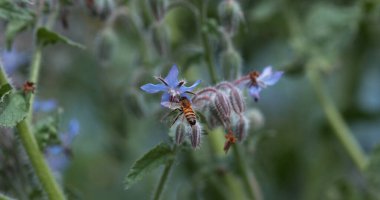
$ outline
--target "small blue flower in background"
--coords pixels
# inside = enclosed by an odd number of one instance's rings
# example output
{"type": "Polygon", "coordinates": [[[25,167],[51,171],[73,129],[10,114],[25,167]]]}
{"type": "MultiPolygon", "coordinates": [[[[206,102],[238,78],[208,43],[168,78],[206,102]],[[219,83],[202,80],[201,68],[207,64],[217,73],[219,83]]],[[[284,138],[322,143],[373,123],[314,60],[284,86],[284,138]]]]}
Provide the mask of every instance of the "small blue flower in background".
{"type": "Polygon", "coordinates": [[[273,71],[271,66],[269,66],[265,68],[261,74],[259,72],[255,71],[248,73],[250,74],[239,79],[234,82],[237,85],[244,86],[248,86],[249,92],[249,94],[253,97],[256,102],[259,100],[261,90],[278,82],[279,80],[282,76],[284,72],[282,71],[273,71]]]}
{"type": "Polygon", "coordinates": [[[34,102],[33,107],[34,111],[37,112],[48,112],[52,111],[57,108],[57,104],[56,100],[52,99],[44,100],[40,100],[36,99],[34,102]]]}
{"type": "Polygon", "coordinates": [[[249,87],[249,94],[253,97],[256,102],[260,99],[259,92],[260,94],[261,90],[278,82],[278,80],[282,77],[283,73],[282,71],[273,71],[271,66],[269,66],[265,68],[261,74],[257,73],[254,72],[250,74],[251,81],[251,85],[249,87]]]}
{"type": "Polygon", "coordinates": [[[188,93],[192,94],[193,89],[202,81],[198,80],[191,86],[189,87],[184,86],[185,82],[186,81],[178,81],[178,73],[179,75],[178,69],[176,65],[174,65],[170,70],[168,74],[164,79],[160,77],[156,78],[163,83],[158,84],[155,84],[149,83],[142,86],[140,88],[146,92],[151,93],[164,92],[161,99],[161,104],[165,107],[171,108],[171,103],[176,102],[178,102],[180,97],[184,96],[188,98],[188,99],[192,99],[187,95],[188,93]]]}
{"type": "Polygon", "coordinates": [[[69,123],[68,131],[60,135],[61,144],[59,145],[55,145],[47,147],[45,153],[45,157],[50,167],[54,170],[52,171],[60,172],[64,170],[68,165],[70,160],[71,153],[71,149],[70,147],[75,137],[78,135],[80,127],[79,121],[76,119],[72,119],[69,123]]]}
{"type": "Polygon", "coordinates": [[[10,51],[4,50],[1,51],[1,56],[0,56],[3,63],[5,69],[8,74],[13,74],[20,66],[25,65],[28,61],[28,57],[26,53],[20,52],[18,51],[14,48],[13,47],[10,51]]]}

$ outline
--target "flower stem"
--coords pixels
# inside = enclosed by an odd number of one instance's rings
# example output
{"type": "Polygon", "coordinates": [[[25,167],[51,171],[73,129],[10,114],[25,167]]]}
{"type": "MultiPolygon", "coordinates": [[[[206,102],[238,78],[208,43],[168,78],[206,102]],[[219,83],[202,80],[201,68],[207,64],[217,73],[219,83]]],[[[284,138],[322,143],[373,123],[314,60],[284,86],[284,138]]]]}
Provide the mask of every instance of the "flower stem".
{"type": "Polygon", "coordinates": [[[27,121],[24,119],[16,126],[20,135],[21,141],[26,151],[34,169],[36,174],[40,181],[48,196],[52,200],[61,200],[65,199],[63,194],[53,176],[43,156],[39,150],[37,143],[35,139],[30,130],[30,126],[29,126],[27,121]]]}
{"type": "Polygon", "coordinates": [[[174,151],[174,158],[168,161],[166,164],[162,174],[155,192],[154,195],[153,199],[155,200],[159,200],[164,189],[164,187],[169,176],[170,172],[171,169],[175,160],[175,157],[177,152],[175,147],[173,151],[174,151]]]}
{"type": "Polygon", "coordinates": [[[248,169],[247,164],[243,158],[240,146],[235,144],[233,146],[233,150],[234,156],[242,174],[243,181],[248,191],[249,198],[253,200],[255,200],[253,199],[259,200],[263,199],[261,194],[261,190],[257,180],[253,173],[248,169]]]}
{"type": "MultiPolygon", "coordinates": [[[[39,45],[37,45],[35,49],[31,66],[31,72],[29,77],[29,81],[33,82],[36,86],[38,81],[41,64],[42,52],[42,47],[39,45]]],[[[32,93],[30,97],[30,104],[29,113],[27,117],[27,118],[29,121],[29,123],[32,119],[33,109],[33,105],[35,97],[35,94],[32,93]]]]}
{"type": "Polygon", "coordinates": [[[313,86],[322,107],[326,116],[328,121],[333,129],[336,136],[342,144],[349,155],[352,159],[354,163],[360,171],[364,171],[367,165],[368,160],[362,149],[353,136],[353,135],[342,117],[334,104],[332,100],[323,86],[323,82],[320,76],[320,72],[315,69],[310,67],[307,74],[309,79],[313,86]]]}
{"type": "MultiPolygon", "coordinates": [[[[37,176],[41,183],[48,196],[52,200],[61,200],[65,199],[63,194],[53,176],[43,156],[40,151],[36,140],[32,133],[29,125],[27,120],[23,119],[22,121],[18,123],[16,127],[19,133],[20,139],[35,171],[37,176]]],[[[1,61],[0,62],[0,85],[3,85],[9,83],[6,75],[3,68],[1,61]]]]}
{"type": "Polygon", "coordinates": [[[211,49],[207,32],[204,28],[206,19],[207,0],[206,0],[201,3],[202,5],[200,13],[201,13],[200,17],[201,21],[200,26],[201,24],[200,32],[201,30],[201,36],[204,49],[204,57],[207,64],[207,65],[211,80],[214,84],[218,82],[218,79],[217,74],[215,70],[215,66],[214,61],[212,57],[212,53],[211,49]]]}
{"type": "MultiPolygon", "coordinates": [[[[234,146],[233,151],[235,156],[237,160],[237,163],[242,173],[243,179],[249,194],[250,199],[258,199],[258,200],[262,199],[261,194],[257,180],[249,170],[247,166],[247,164],[243,158],[242,160],[242,154],[239,149],[238,145],[232,145],[234,146]],[[251,181],[255,180],[255,184],[251,181]]],[[[214,85],[218,82],[218,78],[216,72],[216,67],[212,58],[212,54],[207,33],[202,27],[201,29],[201,33],[204,50],[205,55],[205,59],[207,64],[211,80],[214,85]]],[[[201,13],[201,26],[205,26],[206,16],[207,18],[206,13],[207,1],[205,0],[206,1],[202,1],[202,5],[200,13],[201,13]]],[[[212,153],[216,153],[214,152],[212,151],[212,153]]]]}

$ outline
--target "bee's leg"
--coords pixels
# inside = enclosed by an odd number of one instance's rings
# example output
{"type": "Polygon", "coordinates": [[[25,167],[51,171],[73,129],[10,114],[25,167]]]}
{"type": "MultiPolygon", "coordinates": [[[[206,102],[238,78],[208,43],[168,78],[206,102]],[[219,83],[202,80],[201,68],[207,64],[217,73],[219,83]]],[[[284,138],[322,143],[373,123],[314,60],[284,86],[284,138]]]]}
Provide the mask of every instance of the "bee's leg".
{"type": "MultiPolygon", "coordinates": [[[[180,112],[175,118],[172,123],[170,127],[174,125],[173,124],[177,121],[181,114],[183,114],[183,111],[179,109],[178,110],[180,110],[180,112]]],[[[176,109],[176,110],[177,110],[177,109],[176,109]]]]}

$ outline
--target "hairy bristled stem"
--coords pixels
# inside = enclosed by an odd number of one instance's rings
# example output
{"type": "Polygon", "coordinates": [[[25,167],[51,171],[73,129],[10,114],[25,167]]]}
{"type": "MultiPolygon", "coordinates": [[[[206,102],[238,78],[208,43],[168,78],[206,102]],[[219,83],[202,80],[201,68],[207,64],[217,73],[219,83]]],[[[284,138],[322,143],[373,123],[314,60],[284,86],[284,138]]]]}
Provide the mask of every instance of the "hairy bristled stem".
{"type": "MultiPolygon", "coordinates": [[[[42,187],[46,192],[50,200],[61,200],[65,199],[63,194],[57,183],[54,178],[43,156],[40,151],[36,140],[31,131],[31,129],[26,119],[24,119],[18,123],[16,127],[19,133],[20,140],[24,147],[29,159],[30,159],[32,166],[35,171],[38,178],[41,183],[42,187]]],[[[0,85],[8,84],[8,81],[2,65],[1,60],[0,61],[0,85]]]]}
{"type": "Polygon", "coordinates": [[[173,150],[174,154],[174,155],[173,159],[169,160],[166,164],[161,176],[157,187],[154,193],[153,200],[158,200],[160,199],[166,183],[168,179],[170,172],[175,160],[176,155],[178,151],[176,145],[173,150]]]}
{"type": "MultiPolygon", "coordinates": [[[[39,74],[41,65],[42,53],[42,47],[38,45],[37,45],[35,49],[31,66],[31,72],[29,77],[29,81],[33,82],[36,86],[39,78],[39,74]]],[[[27,117],[27,119],[30,123],[32,119],[33,110],[33,107],[35,96],[36,95],[32,93],[30,97],[30,104],[29,113],[27,117]]]]}
{"type": "Polygon", "coordinates": [[[253,173],[248,169],[248,165],[242,155],[241,151],[240,146],[236,145],[233,145],[233,151],[236,161],[237,164],[238,162],[238,166],[242,174],[242,178],[248,192],[250,200],[251,199],[262,200],[263,198],[262,199],[261,189],[256,178],[253,173]]]}

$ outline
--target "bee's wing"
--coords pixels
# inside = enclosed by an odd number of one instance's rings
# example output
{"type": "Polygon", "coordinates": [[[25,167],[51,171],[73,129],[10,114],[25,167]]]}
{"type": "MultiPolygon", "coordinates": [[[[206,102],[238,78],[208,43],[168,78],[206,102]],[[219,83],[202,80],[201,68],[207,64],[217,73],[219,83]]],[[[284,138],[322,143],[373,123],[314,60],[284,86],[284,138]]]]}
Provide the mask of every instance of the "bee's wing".
{"type": "Polygon", "coordinates": [[[180,108],[180,106],[179,102],[175,102],[165,101],[160,103],[162,104],[160,105],[162,105],[172,110],[180,108]]]}
{"type": "Polygon", "coordinates": [[[181,113],[182,112],[178,109],[175,109],[171,111],[166,114],[161,118],[161,122],[170,127],[173,125],[176,119],[181,113]]]}

